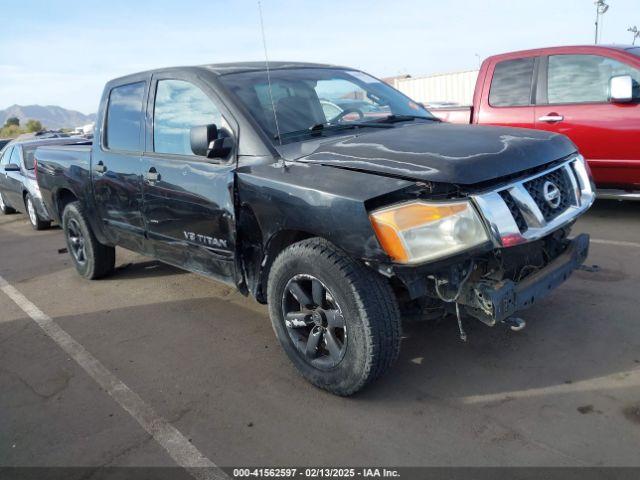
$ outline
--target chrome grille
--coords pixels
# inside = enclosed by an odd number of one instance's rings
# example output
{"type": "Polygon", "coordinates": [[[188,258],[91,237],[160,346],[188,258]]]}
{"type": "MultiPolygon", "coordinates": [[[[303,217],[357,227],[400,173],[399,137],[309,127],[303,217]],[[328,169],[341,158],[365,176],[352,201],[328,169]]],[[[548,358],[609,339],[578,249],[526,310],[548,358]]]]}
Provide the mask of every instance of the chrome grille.
{"type": "Polygon", "coordinates": [[[495,190],[472,196],[474,202],[485,221],[494,243],[498,247],[506,247],[539,239],[568,224],[589,208],[595,199],[595,194],[583,158],[577,155],[552,168],[495,190]]]}
{"type": "Polygon", "coordinates": [[[524,217],[522,213],[518,207],[514,199],[507,190],[500,192],[500,195],[506,204],[518,227],[520,232],[523,233],[529,228],[524,217]]]}
{"type": "Polygon", "coordinates": [[[565,169],[561,168],[527,182],[523,184],[526,189],[533,199],[540,210],[545,220],[550,221],[566,210],[570,205],[574,204],[575,196],[572,187],[570,179],[567,175],[574,175],[565,169]],[[553,206],[545,199],[544,192],[544,187],[547,182],[550,182],[558,188],[560,192],[559,202],[558,206],[553,206]]]}

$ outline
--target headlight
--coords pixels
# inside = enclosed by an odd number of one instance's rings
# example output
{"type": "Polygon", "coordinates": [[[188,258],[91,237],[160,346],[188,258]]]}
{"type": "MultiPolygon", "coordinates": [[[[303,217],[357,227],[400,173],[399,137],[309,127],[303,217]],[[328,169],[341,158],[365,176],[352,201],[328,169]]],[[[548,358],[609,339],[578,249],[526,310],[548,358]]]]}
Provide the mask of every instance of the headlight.
{"type": "Polygon", "coordinates": [[[484,227],[473,206],[467,201],[429,203],[416,201],[378,210],[371,213],[370,218],[377,237],[386,253],[396,262],[411,264],[451,255],[485,243],[489,240],[484,227]]]}

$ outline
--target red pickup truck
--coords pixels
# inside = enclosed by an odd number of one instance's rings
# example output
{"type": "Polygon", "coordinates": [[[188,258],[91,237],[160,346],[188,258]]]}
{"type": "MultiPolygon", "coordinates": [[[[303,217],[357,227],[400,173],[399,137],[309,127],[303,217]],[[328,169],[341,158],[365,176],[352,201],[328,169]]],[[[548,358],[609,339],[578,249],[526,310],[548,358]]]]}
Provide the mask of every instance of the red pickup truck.
{"type": "Polygon", "coordinates": [[[599,198],[640,199],[640,47],[626,46],[575,46],[546,48],[508,53],[487,58],[480,68],[471,107],[430,109],[435,115],[448,122],[502,125],[539,129],[565,134],[572,140],[589,163],[597,186],[599,198]]]}

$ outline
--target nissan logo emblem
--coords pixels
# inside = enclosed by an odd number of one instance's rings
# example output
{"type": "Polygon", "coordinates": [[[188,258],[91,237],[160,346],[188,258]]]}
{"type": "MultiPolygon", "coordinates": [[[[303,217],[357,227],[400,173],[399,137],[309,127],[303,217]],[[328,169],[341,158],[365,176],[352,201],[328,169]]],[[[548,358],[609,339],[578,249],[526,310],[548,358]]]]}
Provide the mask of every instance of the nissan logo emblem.
{"type": "Polygon", "coordinates": [[[551,208],[555,209],[559,207],[561,202],[561,192],[557,185],[550,181],[546,181],[543,185],[543,195],[546,202],[551,208]]]}

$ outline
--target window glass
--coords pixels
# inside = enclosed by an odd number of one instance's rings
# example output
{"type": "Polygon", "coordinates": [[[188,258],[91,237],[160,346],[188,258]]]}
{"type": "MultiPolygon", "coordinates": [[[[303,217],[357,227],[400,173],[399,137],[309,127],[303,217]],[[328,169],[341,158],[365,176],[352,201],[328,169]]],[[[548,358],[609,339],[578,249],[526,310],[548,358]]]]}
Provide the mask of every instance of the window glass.
{"type": "Polygon", "coordinates": [[[0,157],[0,165],[5,165],[9,163],[9,159],[11,155],[13,147],[11,146],[4,151],[4,152],[1,159],[0,157]]]}
{"type": "Polygon", "coordinates": [[[26,147],[23,149],[24,157],[24,164],[25,168],[29,170],[33,170],[35,166],[35,157],[34,157],[37,146],[32,146],[34,147],[26,147]]]}
{"type": "Polygon", "coordinates": [[[640,47],[634,47],[636,48],[631,48],[627,50],[628,52],[632,54],[640,57],[640,47]]]}
{"type": "Polygon", "coordinates": [[[20,166],[21,164],[21,154],[20,150],[21,150],[20,146],[14,146],[11,156],[8,163],[16,164],[16,165],[20,166]]]}
{"type": "Polygon", "coordinates": [[[117,87],[111,90],[109,100],[107,115],[106,142],[107,147],[115,150],[140,151],[140,134],[142,122],[142,112],[145,82],[140,82],[117,87]]]}
{"type": "Polygon", "coordinates": [[[612,76],[625,75],[631,75],[634,81],[634,97],[640,98],[640,70],[610,58],[596,55],[556,55],[549,57],[548,70],[548,100],[549,104],[603,102],[607,102],[609,97],[609,81],[612,76]]]}
{"type": "MultiPolygon", "coordinates": [[[[272,70],[269,79],[264,71],[244,72],[220,76],[221,81],[244,105],[270,138],[276,139],[278,133],[275,122],[274,109],[277,116],[278,129],[283,141],[297,141],[304,140],[305,135],[313,135],[312,127],[321,123],[328,127],[351,122],[368,122],[385,117],[391,114],[421,117],[430,120],[434,118],[427,110],[388,85],[362,72],[350,70],[322,68],[291,69],[272,70]],[[269,89],[270,83],[273,97],[273,104],[269,89]]],[[[325,133],[332,131],[331,128],[324,128],[325,133]]]]}
{"type": "Polygon", "coordinates": [[[534,66],[534,57],[502,61],[496,64],[490,89],[489,102],[491,106],[520,106],[529,105],[531,101],[531,90],[534,66]]]}
{"type": "Polygon", "coordinates": [[[187,155],[193,155],[190,144],[190,129],[195,126],[202,126],[215,123],[219,129],[222,125],[222,119],[221,114],[211,99],[197,87],[188,82],[179,80],[162,80],[158,82],[155,101],[154,114],[154,152],[187,155]]]}

